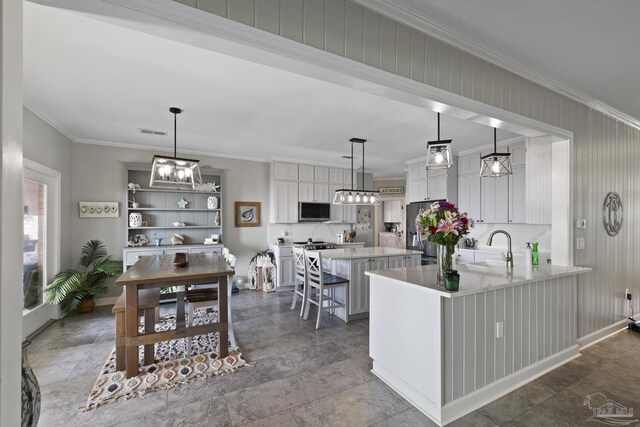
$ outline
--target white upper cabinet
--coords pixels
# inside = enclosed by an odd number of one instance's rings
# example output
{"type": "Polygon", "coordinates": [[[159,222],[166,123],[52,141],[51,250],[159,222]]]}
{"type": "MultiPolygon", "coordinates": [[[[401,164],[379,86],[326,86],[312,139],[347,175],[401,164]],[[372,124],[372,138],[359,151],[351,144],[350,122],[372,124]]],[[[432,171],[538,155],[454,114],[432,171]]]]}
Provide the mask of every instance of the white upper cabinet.
{"type": "Polygon", "coordinates": [[[458,177],[458,208],[463,212],[467,212],[470,218],[477,222],[482,222],[481,213],[481,177],[477,174],[473,173],[473,174],[462,175],[458,177]]]}
{"type": "Polygon", "coordinates": [[[509,145],[508,148],[511,155],[511,160],[512,166],[524,166],[526,163],[526,146],[524,141],[518,143],[509,145]]]}
{"type": "Polygon", "coordinates": [[[329,197],[329,185],[327,184],[320,184],[316,183],[315,185],[314,183],[314,201],[320,203],[328,203],[330,202],[329,197]]]}
{"type": "Polygon", "coordinates": [[[429,200],[434,200],[447,199],[448,194],[447,191],[447,176],[439,176],[436,178],[431,178],[427,180],[427,195],[429,200]]]}
{"type": "Polygon", "coordinates": [[[300,182],[298,186],[298,202],[313,202],[315,197],[314,192],[314,183],[300,182]]]}
{"type": "Polygon", "coordinates": [[[315,168],[314,166],[306,165],[299,165],[299,180],[302,181],[308,181],[313,182],[315,179],[315,168]]]}
{"type": "Polygon", "coordinates": [[[294,223],[298,222],[297,213],[298,215],[298,182],[286,181],[274,181],[273,186],[273,190],[271,204],[272,209],[271,216],[271,222],[276,223],[294,223]]]}
{"type": "Polygon", "coordinates": [[[314,169],[314,180],[315,182],[328,183],[329,181],[329,168],[327,167],[320,167],[316,166],[314,169]]]}
{"type": "Polygon", "coordinates": [[[481,192],[482,196],[481,203],[481,212],[482,222],[487,223],[499,223],[504,224],[508,223],[509,202],[508,197],[508,187],[509,181],[508,176],[504,176],[497,178],[482,178],[481,192]]]}
{"type": "Polygon", "coordinates": [[[480,153],[468,154],[470,155],[460,156],[458,159],[458,175],[474,174],[480,174],[480,153]]]}
{"type": "Polygon", "coordinates": [[[392,201],[383,201],[383,222],[396,223],[402,222],[402,202],[399,200],[392,201]]]}
{"type": "Polygon", "coordinates": [[[343,181],[343,176],[344,174],[342,169],[330,168],[329,171],[329,183],[332,184],[339,184],[340,188],[338,189],[344,188],[342,187],[343,181]]]}
{"type": "Polygon", "coordinates": [[[277,162],[273,164],[274,175],[273,176],[275,180],[293,180],[298,181],[298,165],[294,164],[284,163],[277,163],[277,162]]]}
{"type": "Polygon", "coordinates": [[[409,165],[408,170],[408,180],[414,180],[423,179],[427,178],[427,173],[426,166],[425,162],[420,162],[409,165]]]}
{"type": "Polygon", "coordinates": [[[526,173],[526,166],[514,166],[512,169],[513,174],[509,176],[509,223],[519,223],[523,224],[527,222],[526,214],[527,210],[526,173]]]}

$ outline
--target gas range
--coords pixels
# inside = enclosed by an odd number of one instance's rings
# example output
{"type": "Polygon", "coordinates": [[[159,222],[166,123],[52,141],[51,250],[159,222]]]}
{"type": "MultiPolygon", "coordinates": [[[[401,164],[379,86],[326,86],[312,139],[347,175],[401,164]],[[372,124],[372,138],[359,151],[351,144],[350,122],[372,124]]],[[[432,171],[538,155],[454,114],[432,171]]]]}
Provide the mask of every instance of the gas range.
{"type": "Polygon", "coordinates": [[[320,250],[336,249],[336,244],[329,243],[322,241],[314,241],[310,243],[308,242],[293,242],[293,246],[302,247],[307,250],[313,250],[311,251],[320,250]]]}

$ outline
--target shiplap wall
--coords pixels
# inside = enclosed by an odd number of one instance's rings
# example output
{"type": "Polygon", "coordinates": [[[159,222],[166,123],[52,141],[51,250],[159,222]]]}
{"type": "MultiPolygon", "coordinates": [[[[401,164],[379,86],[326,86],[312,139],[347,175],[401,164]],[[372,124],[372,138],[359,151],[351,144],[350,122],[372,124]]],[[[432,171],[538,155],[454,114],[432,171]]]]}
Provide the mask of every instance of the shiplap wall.
{"type": "Polygon", "coordinates": [[[623,294],[625,288],[631,288],[640,300],[640,266],[635,236],[640,229],[638,180],[640,171],[640,130],[630,127],[557,93],[404,25],[380,15],[349,0],[177,0],[182,3],[376,68],[574,132],[575,217],[587,219],[587,230],[576,230],[576,237],[586,237],[586,250],[575,252],[575,264],[593,267],[595,272],[581,276],[578,280],[578,336],[585,336],[625,318],[623,294]],[[622,233],[614,238],[608,237],[602,226],[602,204],[607,191],[616,191],[621,194],[626,212],[622,233]]]}
{"type": "Polygon", "coordinates": [[[444,404],[448,403],[576,344],[576,311],[574,297],[576,289],[576,276],[572,276],[449,299],[443,299],[444,348],[444,404]],[[496,338],[496,324],[499,320],[504,322],[504,338],[496,338]]]}

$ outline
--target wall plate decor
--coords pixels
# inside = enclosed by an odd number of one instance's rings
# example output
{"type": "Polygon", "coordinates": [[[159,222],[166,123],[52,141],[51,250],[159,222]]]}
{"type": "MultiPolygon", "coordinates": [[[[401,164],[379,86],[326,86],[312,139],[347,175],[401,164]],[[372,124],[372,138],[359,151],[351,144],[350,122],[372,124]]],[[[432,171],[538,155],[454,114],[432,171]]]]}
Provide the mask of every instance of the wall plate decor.
{"type": "Polygon", "coordinates": [[[235,227],[256,227],[261,225],[260,221],[261,215],[260,209],[262,204],[259,202],[235,202],[235,227]]]}
{"type": "Polygon", "coordinates": [[[79,202],[79,216],[82,218],[95,218],[118,217],[120,216],[119,206],[118,202],[79,202]]]}
{"type": "Polygon", "coordinates": [[[623,219],[623,205],[619,194],[615,192],[609,192],[606,197],[603,206],[603,221],[605,229],[608,235],[613,237],[617,235],[622,227],[623,219]]]}

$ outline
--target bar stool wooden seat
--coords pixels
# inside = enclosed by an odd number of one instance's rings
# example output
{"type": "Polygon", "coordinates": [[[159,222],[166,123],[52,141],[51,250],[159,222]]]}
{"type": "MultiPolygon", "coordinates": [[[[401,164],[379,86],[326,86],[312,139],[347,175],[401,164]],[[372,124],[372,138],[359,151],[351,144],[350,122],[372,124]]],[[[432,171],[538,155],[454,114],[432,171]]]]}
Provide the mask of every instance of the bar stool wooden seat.
{"type": "Polygon", "coordinates": [[[323,310],[330,310],[331,313],[335,313],[335,308],[345,308],[345,323],[348,323],[349,280],[345,278],[327,273],[325,273],[323,269],[321,252],[305,250],[304,253],[306,272],[307,288],[305,303],[305,307],[303,319],[307,320],[311,303],[318,306],[318,312],[316,325],[316,329],[319,328],[321,316],[323,310]],[[336,299],[336,288],[344,288],[344,301],[341,302],[336,299]],[[316,290],[313,296],[312,290],[316,290]]]}
{"type": "MultiPolygon", "coordinates": [[[[159,316],[159,306],[160,288],[156,289],[144,289],[139,291],[138,298],[139,315],[144,316],[144,323],[145,333],[150,333],[155,332],[155,324],[159,316]]],[[[113,307],[112,310],[116,317],[116,370],[120,371],[125,369],[125,345],[124,341],[125,331],[125,293],[123,292],[113,307]]],[[[154,357],[155,353],[154,344],[148,344],[144,346],[144,362],[146,366],[154,363],[154,357]]]]}
{"type": "Polygon", "coordinates": [[[293,247],[292,250],[294,258],[295,268],[294,282],[293,299],[291,309],[295,309],[298,295],[302,296],[300,315],[303,317],[308,286],[307,287],[306,271],[304,255],[304,248],[300,247],[293,247]]]}

